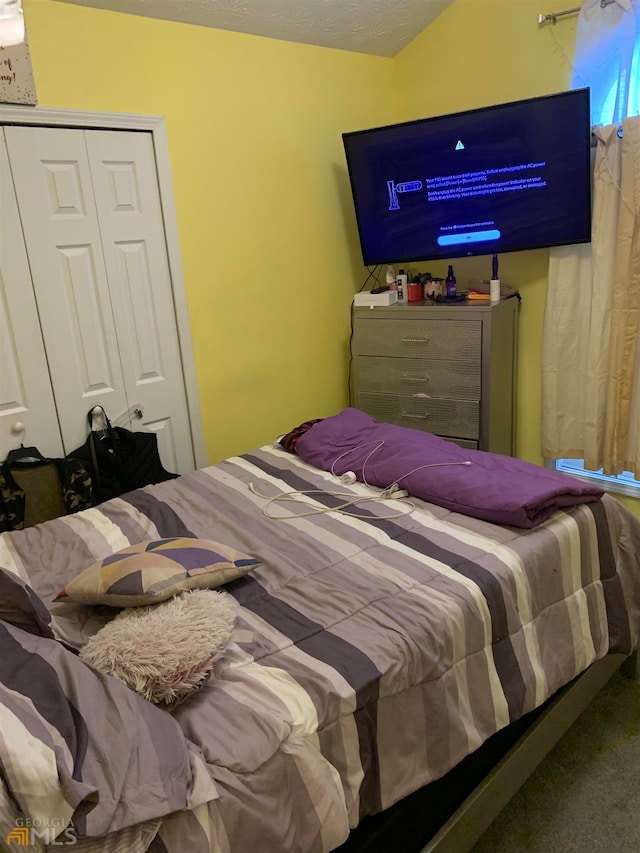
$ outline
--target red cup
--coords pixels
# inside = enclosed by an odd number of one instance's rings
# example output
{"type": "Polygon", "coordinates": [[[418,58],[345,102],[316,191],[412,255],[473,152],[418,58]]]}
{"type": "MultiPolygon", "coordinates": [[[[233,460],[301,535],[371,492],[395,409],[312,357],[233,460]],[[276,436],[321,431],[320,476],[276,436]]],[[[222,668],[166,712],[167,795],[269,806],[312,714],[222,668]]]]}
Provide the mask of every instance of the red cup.
{"type": "Polygon", "coordinates": [[[408,302],[417,302],[422,300],[423,296],[423,288],[422,284],[418,283],[409,283],[407,286],[407,298],[408,302]]]}

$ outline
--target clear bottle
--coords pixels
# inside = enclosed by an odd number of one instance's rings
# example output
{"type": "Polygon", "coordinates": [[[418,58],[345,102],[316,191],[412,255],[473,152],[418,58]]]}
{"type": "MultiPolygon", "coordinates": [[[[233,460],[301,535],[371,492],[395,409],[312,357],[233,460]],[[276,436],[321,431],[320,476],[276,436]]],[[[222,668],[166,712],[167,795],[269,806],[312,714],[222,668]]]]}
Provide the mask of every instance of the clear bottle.
{"type": "Polygon", "coordinates": [[[446,298],[455,298],[457,295],[457,281],[453,270],[453,266],[449,265],[445,283],[446,287],[446,298]]]}
{"type": "Polygon", "coordinates": [[[407,302],[407,291],[408,275],[406,274],[404,269],[400,269],[396,280],[398,293],[398,302],[403,303],[407,302]]]}
{"type": "Polygon", "coordinates": [[[386,276],[386,283],[390,290],[396,290],[396,277],[395,270],[393,264],[389,264],[387,267],[386,276]]]}

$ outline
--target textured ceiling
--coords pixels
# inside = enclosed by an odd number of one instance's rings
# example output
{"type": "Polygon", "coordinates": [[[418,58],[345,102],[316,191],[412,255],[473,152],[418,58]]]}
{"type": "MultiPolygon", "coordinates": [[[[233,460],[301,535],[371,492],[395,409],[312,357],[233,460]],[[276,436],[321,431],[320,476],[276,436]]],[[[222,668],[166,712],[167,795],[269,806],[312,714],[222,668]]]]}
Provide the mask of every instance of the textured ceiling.
{"type": "Polygon", "coordinates": [[[430,24],[454,0],[58,0],[80,5],[274,38],[389,57],[393,57],[430,24]]]}

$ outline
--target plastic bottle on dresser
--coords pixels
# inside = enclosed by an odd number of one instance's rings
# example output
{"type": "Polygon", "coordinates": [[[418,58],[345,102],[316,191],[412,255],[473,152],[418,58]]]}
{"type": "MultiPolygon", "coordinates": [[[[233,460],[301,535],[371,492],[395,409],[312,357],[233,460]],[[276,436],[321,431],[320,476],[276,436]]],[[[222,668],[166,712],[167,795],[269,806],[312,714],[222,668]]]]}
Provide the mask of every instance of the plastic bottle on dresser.
{"type": "Polygon", "coordinates": [[[406,274],[404,269],[399,269],[398,275],[396,279],[398,295],[398,303],[407,303],[407,291],[408,275],[406,274]]]}
{"type": "Polygon", "coordinates": [[[453,266],[449,265],[445,283],[446,287],[446,298],[455,298],[457,295],[457,281],[453,270],[453,266]]]}
{"type": "Polygon", "coordinates": [[[391,289],[391,285],[396,284],[396,276],[394,266],[393,264],[388,264],[386,272],[386,283],[391,289]]]}
{"type": "Polygon", "coordinates": [[[395,270],[393,264],[388,264],[386,272],[386,284],[390,292],[391,291],[397,291],[397,286],[395,270]]]}

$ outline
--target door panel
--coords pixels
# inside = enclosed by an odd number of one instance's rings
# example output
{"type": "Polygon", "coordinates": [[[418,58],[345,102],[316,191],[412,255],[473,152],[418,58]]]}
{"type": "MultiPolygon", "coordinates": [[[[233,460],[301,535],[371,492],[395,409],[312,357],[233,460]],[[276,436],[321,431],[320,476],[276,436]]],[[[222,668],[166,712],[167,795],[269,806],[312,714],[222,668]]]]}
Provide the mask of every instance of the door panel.
{"type": "Polygon", "coordinates": [[[195,466],[179,344],[152,139],[150,134],[131,132],[102,131],[87,133],[87,146],[124,379],[125,391],[130,407],[141,407],[143,419],[133,421],[132,429],[141,424],[157,433],[161,456],[167,469],[180,472],[192,470],[195,466]]]}
{"type": "Polygon", "coordinates": [[[32,276],[64,446],[68,453],[86,439],[86,411],[99,404],[114,423],[134,429],[146,428],[156,432],[164,468],[181,473],[194,469],[195,461],[186,397],[152,137],[151,133],[19,126],[4,129],[32,276]]]}
{"type": "Polygon", "coordinates": [[[4,459],[7,453],[21,444],[37,446],[44,456],[58,457],[64,454],[35,301],[33,293],[29,268],[3,135],[0,129],[0,432],[0,461],[4,459]]]}
{"type": "Polygon", "coordinates": [[[86,414],[95,404],[103,405],[106,411],[120,413],[128,408],[123,382],[106,272],[83,131],[70,129],[7,127],[5,133],[42,329],[65,452],[69,452],[84,442],[87,433],[86,414]]]}

